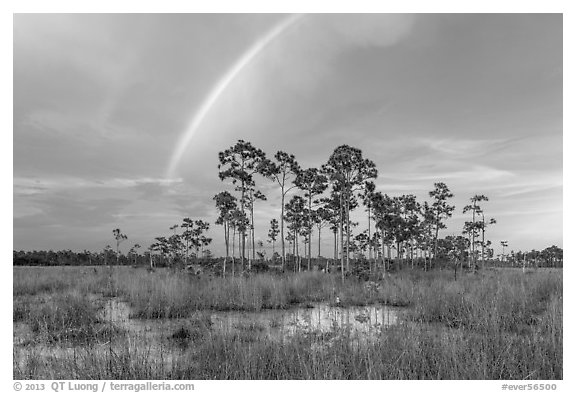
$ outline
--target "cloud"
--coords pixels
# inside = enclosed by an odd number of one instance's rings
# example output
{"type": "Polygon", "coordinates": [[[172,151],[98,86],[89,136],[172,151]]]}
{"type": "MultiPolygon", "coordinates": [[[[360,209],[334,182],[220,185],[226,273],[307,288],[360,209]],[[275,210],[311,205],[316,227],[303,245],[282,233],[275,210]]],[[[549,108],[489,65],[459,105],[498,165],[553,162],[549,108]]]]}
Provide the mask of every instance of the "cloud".
{"type": "Polygon", "coordinates": [[[526,196],[533,194],[552,191],[557,191],[563,187],[563,179],[561,174],[546,172],[524,173],[519,181],[503,184],[498,187],[498,195],[504,198],[526,196]]]}
{"type": "Polygon", "coordinates": [[[158,179],[150,178],[126,179],[116,178],[103,180],[66,177],[35,179],[16,177],[14,181],[14,209],[15,225],[28,226],[32,224],[64,226],[68,225],[77,226],[110,222],[114,222],[121,216],[123,211],[141,203],[157,200],[160,194],[166,194],[168,188],[180,183],[181,179],[158,179]]]}
{"type": "Polygon", "coordinates": [[[405,172],[387,177],[398,180],[399,179],[409,182],[438,181],[438,179],[442,179],[450,181],[457,181],[471,183],[499,181],[512,178],[516,175],[509,171],[481,165],[470,164],[467,169],[462,169],[449,172],[434,172],[426,174],[421,171],[415,172],[405,172]]]}
{"type": "Polygon", "coordinates": [[[106,224],[114,222],[114,215],[122,209],[129,201],[118,198],[82,198],[64,193],[59,193],[50,195],[44,195],[41,199],[37,199],[35,202],[38,207],[36,212],[32,214],[13,217],[15,227],[26,228],[43,227],[66,228],[81,228],[106,224]]]}
{"type": "Polygon", "coordinates": [[[361,48],[381,48],[394,45],[407,36],[410,32],[414,23],[415,15],[389,14],[355,14],[351,15],[325,14],[308,15],[277,45],[269,50],[261,60],[262,64],[266,63],[264,69],[280,78],[283,87],[307,91],[314,88],[329,75],[337,57],[344,52],[361,48]]]}
{"type": "MultiPolygon", "coordinates": [[[[540,244],[544,231],[561,239],[558,212],[538,227],[524,214],[499,214],[518,211],[553,212],[562,204],[561,18],[556,18],[552,30],[536,15],[529,17],[530,23],[518,22],[526,16],[398,15],[307,15],[270,45],[242,70],[214,105],[179,166],[182,178],[162,179],[179,133],[185,131],[191,118],[221,77],[251,46],[288,16],[284,15],[187,15],[19,15],[15,16],[14,61],[14,218],[15,244],[56,248],[102,245],[111,240],[111,228],[118,226],[142,245],[185,217],[215,219],[213,194],[233,187],[217,180],[217,153],[242,138],[272,154],[278,150],[294,153],[303,167],[322,165],[336,146],[346,143],[360,148],[379,168],[378,190],[396,195],[413,193],[424,200],[435,181],[445,181],[456,195],[454,202],[459,210],[475,192],[490,196],[486,211],[503,220],[491,230],[494,235],[524,244],[540,244]],[[524,225],[532,230],[521,236],[510,230],[524,225]],[[493,28],[487,35],[486,22],[493,28]]],[[[270,199],[258,205],[255,218],[258,237],[265,237],[270,218],[280,215],[278,191],[269,181],[258,181],[270,199]]],[[[213,251],[222,251],[221,228],[212,227],[213,251]]],[[[449,221],[449,229],[459,233],[464,216],[449,221]]],[[[359,209],[354,213],[365,228],[365,214],[359,209]]]]}
{"type": "MultiPolygon", "coordinates": [[[[415,15],[391,14],[360,14],[348,15],[326,14],[307,14],[280,37],[272,43],[240,73],[221,96],[201,128],[226,134],[227,130],[253,126],[256,121],[260,128],[269,121],[280,122],[293,115],[295,110],[308,101],[313,99],[316,92],[322,87],[328,86],[328,82],[339,78],[335,70],[339,65],[339,57],[344,54],[361,48],[370,49],[381,49],[394,45],[410,34],[415,19],[415,15]],[[226,116],[217,116],[225,112],[226,116]]],[[[329,100],[324,103],[330,105],[329,100]]]]}
{"type": "Polygon", "coordinates": [[[154,185],[161,187],[170,187],[174,185],[182,183],[182,178],[153,178],[149,177],[131,178],[110,178],[106,179],[71,177],[64,176],[60,177],[45,177],[38,179],[17,176],[13,178],[14,189],[15,193],[27,194],[36,192],[56,191],[78,189],[101,188],[111,188],[115,189],[130,188],[135,188],[143,186],[154,185]]]}
{"type": "Polygon", "coordinates": [[[510,145],[511,141],[510,139],[499,138],[483,139],[451,139],[429,138],[425,138],[420,141],[420,143],[444,155],[454,158],[463,158],[470,159],[490,153],[493,153],[495,150],[504,148],[510,145]]]}

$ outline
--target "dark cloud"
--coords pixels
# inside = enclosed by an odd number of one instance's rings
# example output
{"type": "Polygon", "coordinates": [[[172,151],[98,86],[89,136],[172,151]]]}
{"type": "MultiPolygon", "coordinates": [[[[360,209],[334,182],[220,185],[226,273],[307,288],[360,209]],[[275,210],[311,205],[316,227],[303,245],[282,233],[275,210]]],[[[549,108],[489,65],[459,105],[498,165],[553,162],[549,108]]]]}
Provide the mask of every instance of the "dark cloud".
{"type": "Polygon", "coordinates": [[[44,196],[35,198],[35,203],[42,211],[42,213],[29,217],[23,217],[15,219],[15,225],[20,226],[32,226],[34,222],[39,226],[52,226],[78,228],[109,223],[115,221],[114,216],[122,210],[130,202],[124,199],[112,198],[103,198],[95,199],[62,193],[44,196]]]}
{"type": "MultiPolygon", "coordinates": [[[[502,219],[491,231],[491,237],[508,239],[512,247],[545,247],[544,241],[562,242],[562,15],[523,15],[309,15],[267,47],[242,69],[215,101],[194,136],[173,177],[163,178],[181,136],[188,131],[193,118],[215,87],[247,51],[287,16],[281,15],[219,14],[18,15],[14,18],[14,246],[20,248],[102,248],[109,240],[111,228],[121,226],[136,243],[144,244],[184,217],[215,219],[212,195],[234,186],[217,178],[218,152],[234,144],[237,139],[249,140],[272,156],[278,149],[294,154],[304,168],[323,164],[337,145],[347,144],[359,147],[379,168],[378,190],[392,194],[413,193],[424,199],[435,181],[446,181],[453,190],[459,210],[474,193],[490,194],[489,211],[502,219]],[[539,217],[534,221],[526,215],[531,211],[539,217]]],[[[270,217],[279,214],[279,195],[272,183],[257,179],[269,198],[256,211],[257,237],[265,238],[270,217]]],[[[464,218],[460,213],[447,230],[459,233],[464,218]]],[[[223,250],[215,229],[214,251],[223,250]]],[[[356,218],[363,224],[363,213],[359,211],[356,218]]]]}

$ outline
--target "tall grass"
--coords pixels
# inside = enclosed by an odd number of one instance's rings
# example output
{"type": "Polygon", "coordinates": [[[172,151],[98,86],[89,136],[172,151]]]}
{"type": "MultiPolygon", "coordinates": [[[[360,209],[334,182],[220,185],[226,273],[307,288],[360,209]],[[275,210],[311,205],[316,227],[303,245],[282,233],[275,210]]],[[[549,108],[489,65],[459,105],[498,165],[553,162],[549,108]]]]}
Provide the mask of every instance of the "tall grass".
{"type": "Polygon", "coordinates": [[[14,303],[13,321],[26,323],[33,335],[35,343],[57,343],[92,344],[107,339],[119,332],[119,329],[102,319],[100,311],[100,305],[94,303],[86,293],[81,293],[76,290],[55,294],[33,303],[30,299],[21,300],[14,303]]]}
{"type": "Polygon", "coordinates": [[[562,379],[561,353],[554,354],[559,337],[542,336],[541,329],[534,329],[529,335],[523,336],[501,334],[489,335],[471,333],[461,330],[432,328],[425,325],[405,325],[394,327],[383,333],[379,339],[364,345],[356,345],[350,337],[344,335],[329,343],[318,341],[317,336],[303,335],[280,346],[268,341],[247,344],[239,340],[224,336],[215,337],[200,347],[197,356],[203,360],[194,368],[182,371],[180,378],[253,379],[480,379],[562,379]]]}
{"type": "Polygon", "coordinates": [[[165,270],[149,273],[139,269],[121,268],[94,270],[90,268],[33,268],[14,271],[14,322],[26,322],[38,339],[51,345],[74,344],[73,350],[50,355],[35,345],[14,347],[14,378],[71,379],[433,379],[562,379],[563,319],[562,272],[558,271],[523,274],[519,271],[485,271],[479,274],[459,276],[456,282],[451,271],[404,271],[382,280],[377,287],[368,288],[359,280],[347,279],[343,284],[337,276],[315,273],[276,275],[258,275],[247,278],[197,278],[165,270]],[[258,310],[287,308],[299,303],[334,300],[337,295],[343,305],[378,303],[407,306],[402,323],[382,331],[378,339],[361,344],[344,330],[330,334],[300,333],[279,343],[256,335],[257,326],[228,332],[216,332],[204,318],[163,335],[176,342],[181,350],[166,348],[165,356],[150,356],[149,344],[123,335],[116,335],[114,351],[106,351],[104,347],[85,345],[104,334],[107,339],[118,332],[99,319],[98,308],[90,294],[120,297],[130,303],[134,318],[168,318],[187,317],[199,310],[258,310]]]}
{"type": "Polygon", "coordinates": [[[469,276],[459,281],[451,281],[439,279],[431,280],[419,280],[415,286],[411,302],[414,306],[410,309],[409,316],[414,322],[439,322],[450,327],[462,327],[483,332],[505,331],[520,333],[529,326],[538,324],[551,300],[562,302],[562,276],[557,274],[524,275],[520,272],[510,272],[504,275],[492,273],[477,276],[469,276]]]}
{"type": "Polygon", "coordinates": [[[136,315],[142,317],[176,317],[188,315],[193,311],[203,309],[224,310],[245,310],[258,311],[262,309],[276,309],[287,308],[294,304],[309,301],[328,300],[332,295],[336,280],[315,275],[277,277],[265,275],[254,277],[248,280],[244,278],[222,278],[206,281],[173,275],[169,275],[160,280],[153,276],[149,276],[139,280],[125,280],[126,286],[122,288],[121,293],[130,302],[136,315]]]}
{"type": "Polygon", "coordinates": [[[60,293],[67,290],[76,289],[85,293],[91,292],[96,293],[102,292],[107,285],[111,273],[114,274],[114,271],[107,267],[75,267],[64,266],[60,267],[13,267],[13,296],[31,296],[55,293],[60,293]]]}
{"type": "Polygon", "coordinates": [[[45,359],[43,364],[38,364],[38,360],[27,359],[32,365],[15,369],[15,379],[26,378],[29,367],[35,367],[34,378],[49,379],[61,378],[86,379],[318,379],[563,379],[562,366],[561,336],[548,336],[544,330],[557,326],[536,327],[527,335],[496,334],[488,335],[473,333],[464,330],[433,327],[419,324],[411,324],[394,327],[383,332],[377,340],[360,345],[349,335],[344,334],[330,340],[325,339],[325,335],[301,333],[281,344],[274,341],[257,339],[248,332],[215,333],[194,342],[194,349],[175,356],[170,363],[163,364],[148,356],[145,349],[128,343],[110,357],[106,352],[79,351],[74,357],[70,354],[53,359],[45,359]]]}

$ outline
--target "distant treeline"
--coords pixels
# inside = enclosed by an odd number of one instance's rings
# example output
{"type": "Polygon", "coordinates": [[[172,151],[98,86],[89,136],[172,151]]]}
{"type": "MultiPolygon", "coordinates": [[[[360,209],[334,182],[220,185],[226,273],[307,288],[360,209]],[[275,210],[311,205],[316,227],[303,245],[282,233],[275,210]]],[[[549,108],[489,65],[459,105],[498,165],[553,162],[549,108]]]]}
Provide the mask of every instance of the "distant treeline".
{"type": "MultiPolygon", "coordinates": [[[[111,265],[138,265],[147,266],[150,262],[150,253],[145,251],[142,255],[136,252],[118,255],[112,249],[108,248],[100,252],[92,252],[88,251],[76,252],[69,250],[51,251],[13,251],[13,266],[88,266],[111,265]]],[[[512,251],[507,255],[487,260],[487,266],[508,267],[563,267],[563,249],[553,245],[542,250],[520,251],[512,251]]],[[[192,262],[211,265],[223,263],[223,258],[212,258],[211,253],[206,253],[201,260],[192,257],[192,262]]],[[[439,260],[436,266],[442,267],[450,263],[448,255],[444,255],[443,244],[445,239],[440,239],[439,260]]],[[[333,259],[319,258],[313,258],[314,264],[321,268],[325,266],[325,262],[333,259]]],[[[160,267],[173,265],[170,261],[156,258],[155,266],[160,267]]],[[[273,260],[259,259],[258,263],[271,264],[279,263],[278,254],[273,260]]],[[[416,256],[414,266],[421,267],[424,259],[416,256]]],[[[356,254],[354,260],[361,261],[367,258],[362,254],[356,254]]],[[[286,260],[290,261],[296,259],[294,255],[288,254],[286,260]]],[[[389,261],[394,264],[394,259],[389,261]]]]}
{"type": "Polygon", "coordinates": [[[92,265],[108,265],[110,264],[129,265],[141,263],[146,263],[146,255],[130,254],[126,255],[120,254],[118,258],[113,250],[105,250],[101,252],[92,252],[88,251],[76,252],[69,250],[51,251],[13,251],[13,266],[20,266],[26,265],[31,266],[64,266],[69,265],[73,266],[92,265]]]}
{"type": "Polygon", "coordinates": [[[123,256],[120,245],[129,238],[118,228],[112,231],[115,247],[108,246],[101,252],[44,251],[14,252],[14,265],[138,265],[182,267],[194,263],[207,264],[221,269],[221,274],[226,276],[227,264],[231,263],[232,273],[253,270],[253,264],[258,264],[259,269],[268,265],[263,239],[256,242],[255,215],[258,206],[270,198],[263,193],[273,182],[276,196],[280,197],[280,216],[271,217],[266,241],[272,245],[272,265],[280,266],[282,271],[297,271],[318,269],[339,270],[342,274],[367,271],[371,274],[408,267],[430,269],[452,265],[474,269],[495,266],[525,266],[562,267],[563,250],[554,245],[540,251],[519,252],[509,251],[508,241],[503,239],[493,245],[489,238],[489,229],[497,220],[487,216],[484,206],[490,199],[482,194],[473,195],[461,210],[468,218],[459,235],[438,237],[457,207],[450,202],[454,195],[444,182],[435,182],[426,199],[419,199],[413,194],[391,196],[377,189],[376,182],[378,171],[374,162],[364,157],[360,149],[346,145],[338,146],[323,165],[316,168],[302,168],[293,155],[279,150],[272,158],[262,150],[241,139],[236,144],[218,153],[218,176],[232,191],[221,191],[212,197],[219,214],[214,224],[223,226],[225,258],[213,259],[207,247],[213,242],[209,236],[210,222],[188,217],[170,227],[171,235],[156,237],[145,253],[139,254],[140,245],[136,244],[123,256]],[[351,220],[351,212],[360,208],[364,209],[367,226],[351,220]],[[322,251],[322,239],[330,238],[334,250],[322,251]],[[333,255],[327,260],[320,255],[333,255]]]}

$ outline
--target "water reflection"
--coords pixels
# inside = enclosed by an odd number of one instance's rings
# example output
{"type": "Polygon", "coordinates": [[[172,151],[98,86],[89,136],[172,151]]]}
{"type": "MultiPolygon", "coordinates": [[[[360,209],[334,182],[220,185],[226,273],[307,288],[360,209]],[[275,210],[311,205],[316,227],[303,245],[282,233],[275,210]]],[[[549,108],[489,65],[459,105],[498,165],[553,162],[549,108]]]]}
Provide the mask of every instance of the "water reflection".
{"type": "Polygon", "coordinates": [[[281,338],[294,335],[299,332],[309,332],[314,331],[322,333],[338,331],[359,335],[369,336],[378,334],[385,327],[396,324],[398,320],[397,310],[381,305],[374,305],[359,307],[334,307],[328,304],[317,303],[309,307],[302,307],[286,310],[263,310],[259,312],[220,312],[212,313],[211,318],[213,329],[224,331],[250,329],[261,335],[265,335],[271,338],[281,338]]]}
{"type": "Polygon", "coordinates": [[[169,369],[182,359],[190,360],[190,355],[194,350],[193,342],[208,340],[215,334],[234,335],[248,341],[267,339],[276,341],[289,340],[296,334],[318,334],[321,340],[313,340],[314,349],[320,350],[335,337],[342,334],[349,335],[357,345],[379,337],[380,332],[387,327],[398,323],[398,310],[381,305],[374,305],[359,307],[335,307],[325,303],[318,303],[286,310],[262,310],[258,312],[224,311],[199,311],[188,318],[176,319],[141,319],[131,318],[131,309],[128,303],[114,299],[107,299],[101,313],[102,320],[119,328],[118,333],[110,342],[93,342],[78,346],[64,342],[54,345],[37,341],[27,325],[20,323],[14,323],[14,365],[26,370],[26,361],[37,359],[47,364],[73,358],[77,362],[79,352],[85,354],[79,358],[89,359],[96,355],[106,356],[111,344],[117,354],[124,350],[133,355],[144,354],[147,364],[157,364],[169,369]]]}

